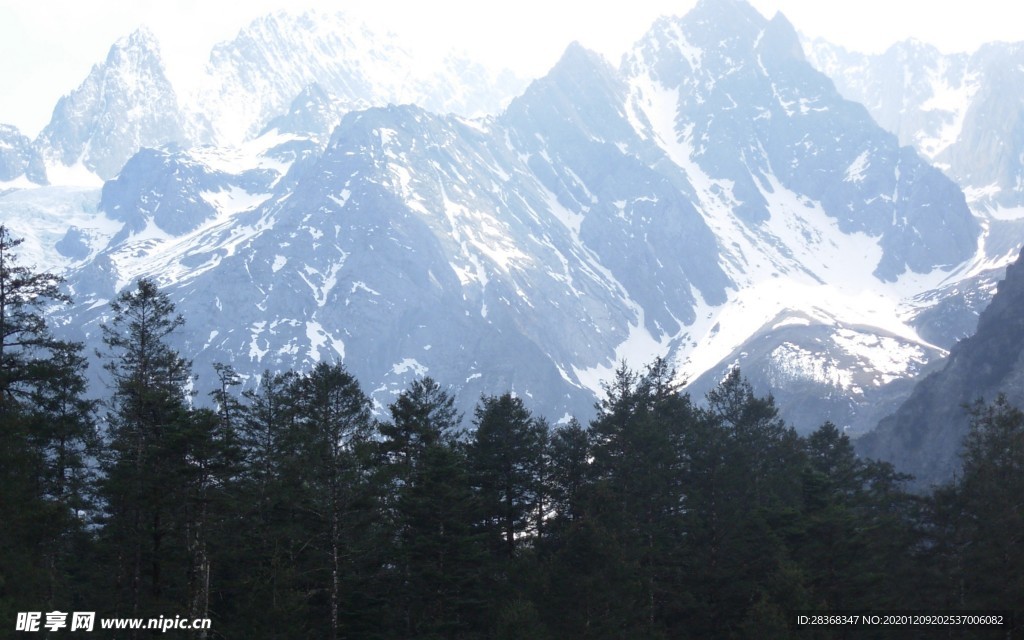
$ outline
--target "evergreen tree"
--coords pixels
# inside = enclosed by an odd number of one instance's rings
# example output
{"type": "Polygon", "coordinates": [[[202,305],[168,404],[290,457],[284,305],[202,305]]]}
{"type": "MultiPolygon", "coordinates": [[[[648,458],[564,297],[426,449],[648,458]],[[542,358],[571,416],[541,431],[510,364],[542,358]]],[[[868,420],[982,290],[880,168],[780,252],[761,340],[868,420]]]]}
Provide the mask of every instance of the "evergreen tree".
{"type": "Polygon", "coordinates": [[[528,584],[534,581],[534,551],[543,531],[546,499],[544,454],[548,428],[546,421],[534,417],[520,398],[507,393],[500,396],[483,396],[475,409],[474,428],[466,447],[477,512],[473,522],[488,552],[480,594],[483,599],[481,610],[489,634],[500,633],[499,622],[513,611],[535,611],[531,606],[519,606],[530,599],[528,584]]]}
{"type": "Polygon", "coordinates": [[[772,397],[758,398],[738,370],[733,370],[718,387],[707,394],[707,406],[685,443],[688,466],[684,477],[687,488],[686,517],[689,589],[696,599],[687,615],[692,617],[691,631],[694,635],[746,633],[755,628],[765,637],[785,637],[788,632],[785,612],[798,608],[803,599],[799,573],[779,533],[790,527],[801,498],[800,474],[803,464],[800,438],[780,419],[772,397]]]}
{"type": "Polygon", "coordinates": [[[993,403],[988,406],[980,402],[973,407],[970,429],[964,440],[962,475],[956,486],[953,505],[960,520],[959,529],[968,542],[960,547],[963,555],[960,561],[962,586],[961,601],[966,608],[982,608],[1024,611],[1024,472],[1024,412],[1010,404],[1003,394],[993,403]]]}
{"type": "Polygon", "coordinates": [[[917,516],[913,499],[901,489],[901,483],[907,478],[894,473],[890,465],[857,459],[849,438],[830,423],[826,423],[804,440],[807,463],[802,475],[803,489],[803,506],[800,523],[792,529],[800,534],[794,556],[801,561],[814,607],[820,610],[865,610],[883,608],[909,608],[915,604],[904,599],[905,591],[902,587],[912,572],[908,564],[918,542],[912,522],[917,516]]]}
{"type": "Polygon", "coordinates": [[[574,418],[568,424],[554,429],[549,440],[548,453],[550,464],[547,476],[548,493],[554,520],[549,525],[549,529],[554,526],[568,526],[580,519],[584,512],[584,495],[591,478],[591,464],[592,446],[590,433],[574,418]]]}
{"type": "Polygon", "coordinates": [[[46,604],[61,605],[74,597],[70,577],[86,542],[85,525],[91,506],[91,475],[87,464],[96,441],[92,402],[85,399],[84,360],[80,355],[81,345],[59,341],[52,336],[43,313],[49,305],[70,303],[70,299],[60,291],[61,277],[35,271],[18,263],[17,248],[23,241],[15,238],[0,224],[0,615],[12,618],[15,611],[46,604]]]}
{"type": "Polygon", "coordinates": [[[59,344],[52,336],[43,314],[48,305],[70,303],[70,298],[59,289],[63,278],[49,273],[37,273],[18,262],[17,249],[24,241],[13,238],[6,226],[0,225],[0,416],[11,410],[15,403],[27,393],[27,383],[38,379],[43,370],[38,367],[40,357],[45,357],[47,351],[59,344]]]}
{"type": "Polygon", "coordinates": [[[473,525],[476,503],[469,480],[464,448],[458,440],[460,417],[454,407],[454,398],[430,378],[415,381],[390,406],[391,421],[380,425],[384,458],[385,511],[390,527],[386,565],[392,567],[386,587],[390,599],[396,606],[389,618],[394,621],[396,637],[452,637],[470,632],[479,621],[481,602],[481,573],[484,566],[483,547],[473,525]]]}
{"type": "Polygon", "coordinates": [[[224,589],[213,591],[211,608],[225,621],[218,626],[226,636],[243,635],[257,627],[266,638],[290,638],[310,625],[311,612],[301,550],[309,548],[306,523],[295,503],[303,495],[301,481],[290,474],[302,468],[292,428],[297,418],[297,399],[294,394],[300,376],[292,371],[273,375],[268,371],[263,374],[257,387],[243,392],[243,403],[233,407],[232,412],[237,421],[241,460],[235,498],[237,522],[227,528],[220,551],[219,574],[224,582],[224,589]]]}
{"type": "Polygon", "coordinates": [[[186,599],[184,582],[174,570],[189,565],[182,538],[181,509],[185,501],[181,475],[191,468],[188,452],[190,364],[170,346],[170,336],[184,321],[166,295],[160,292],[151,280],[141,279],[134,290],[126,290],[110,305],[114,317],[102,327],[106,351],[99,355],[107,361],[105,367],[112,377],[113,396],[108,419],[107,448],[101,462],[105,477],[101,485],[107,515],[102,532],[109,560],[116,566],[114,601],[123,604],[119,614],[135,616],[162,615],[179,609],[186,599]]]}
{"type": "Polygon", "coordinates": [[[21,451],[39,464],[34,474],[36,490],[48,507],[33,534],[44,552],[45,571],[39,571],[49,581],[47,603],[64,606],[69,599],[82,597],[72,591],[81,584],[72,584],[72,571],[82,571],[88,564],[85,549],[90,539],[85,529],[95,517],[95,472],[93,460],[99,449],[99,439],[95,422],[96,401],[86,398],[85,358],[81,354],[81,344],[57,343],[50,347],[48,360],[34,362],[33,383],[28,398],[28,448],[21,451]]]}
{"type": "Polygon", "coordinates": [[[316,594],[315,603],[328,623],[322,633],[333,640],[340,636],[344,627],[348,635],[359,629],[373,613],[373,604],[361,600],[368,575],[366,567],[373,562],[367,531],[373,523],[370,499],[368,446],[372,423],[369,400],[361,390],[356,379],[339,364],[318,363],[308,375],[294,379],[289,392],[292,396],[294,416],[289,430],[282,438],[287,457],[281,472],[287,476],[295,517],[301,519],[306,529],[297,542],[308,546],[311,553],[302,558],[317,581],[310,585],[316,594]]]}
{"type": "Polygon", "coordinates": [[[537,534],[537,515],[543,505],[542,458],[547,428],[544,422],[533,417],[520,398],[507,393],[500,396],[483,396],[475,411],[475,429],[469,447],[470,462],[473,466],[475,482],[479,493],[484,529],[489,532],[496,553],[512,560],[525,537],[537,534]]]}
{"type": "Polygon", "coordinates": [[[590,504],[595,527],[589,532],[594,550],[604,549],[604,560],[618,578],[618,588],[612,591],[603,589],[608,608],[615,612],[608,633],[634,637],[658,637],[670,633],[670,619],[679,603],[679,594],[675,593],[682,568],[684,488],[681,481],[686,461],[681,448],[695,419],[688,396],[681,393],[673,371],[660,359],[650,364],[642,374],[621,366],[605,389],[606,398],[598,406],[599,412],[592,424],[594,485],[590,504]]]}

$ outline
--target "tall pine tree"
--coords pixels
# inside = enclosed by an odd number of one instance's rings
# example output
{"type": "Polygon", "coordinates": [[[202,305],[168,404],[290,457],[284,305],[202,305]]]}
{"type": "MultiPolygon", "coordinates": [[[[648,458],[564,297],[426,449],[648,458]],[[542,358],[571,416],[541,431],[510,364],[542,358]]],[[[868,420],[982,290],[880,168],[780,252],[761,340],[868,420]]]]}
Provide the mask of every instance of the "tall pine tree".
{"type": "Polygon", "coordinates": [[[107,447],[101,462],[105,477],[101,485],[106,514],[102,535],[108,560],[114,567],[114,601],[122,604],[118,614],[135,616],[162,615],[183,609],[186,587],[177,569],[188,565],[182,529],[182,513],[185,503],[182,476],[190,462],[185,456],[189,426],[188,403],[192,366],[169,344],[173,333],[185,322],[167,296],[151,280],[140,279],[134,289],[124,291],[110,306],[114,317],[102,327],[106,351],[99,353],[111,378],[113,396],[108,415],[107,447]]]}

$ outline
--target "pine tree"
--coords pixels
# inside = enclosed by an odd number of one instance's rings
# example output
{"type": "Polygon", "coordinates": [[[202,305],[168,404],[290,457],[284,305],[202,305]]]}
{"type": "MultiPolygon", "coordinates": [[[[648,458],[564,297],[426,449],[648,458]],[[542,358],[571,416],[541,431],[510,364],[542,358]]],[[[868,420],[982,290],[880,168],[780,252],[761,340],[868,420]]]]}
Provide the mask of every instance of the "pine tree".
{"type": "MultiPolygon", "coordinates": [[[[237,430],[241,459],[234,497],[236,521],[228,526],[221,538],[219,573],[225,588],[211,592],[211,607],[224,621],[217,626],[227,636],[244,635],[257,628],[266,638],[289,638],[308,628],[312,617],[308,595],[308,582],[299,577],[307,570],[300,561],[300,549],[309,548],[305,529],[307,522],[295,504],[304,496],[301,480],[289,474],[302,468],[292,427],[297,418],[296,399],[293,395],[299,376],[293,372],[274,374],[266,371],[255,388],[245,390],[240,405],[228,404],[237,430]]],[[[218,407],[225,404],[217,397],[218,407]]]]}
{"type": "Polygon", "coordinates": [[[102,327],[106,351],[100,354],[112,379],[113,397],[108,418],[107,450],[101,462],[106,477],[101,486],[107,514],[102,534],[116,569],[116,600],[126,605],[123,615],[165,614],[184,603],[184,586],[170,570],[187,565],[187,554],[181,541],[181,508],[184,503],[183,469],[190,464],[185,456],[189,445],[185,431],[190,430],[188,407],[191,366],[169,343],[172,333],[185,322],[175,311],[174,306],[151,280],[141,279],[134,290],[126,290],[110,305],[114,317],[102,327]]]}
{"type": "Polygon", "coordinates": [[[604,559],[617,578],[618,589],[605,592],[608,608],[615,612],[614,620],[604,623],[617,625],[619,634],[657,637],[668,633],[670,611],[677,606],[678,596],[673,596],[682,569],[680,553],[684,536],[682,519],[685,496],[681,481],[685,463],[682,446],[695,418],[688,396],[681,393],[675,375],[664,360],[657,359],[640,374],[622,364],[608,385],[597,416],[592,423],[594,492],[591,496],[591,509],[599,529],[592,531],[594,549],[607,554],[604,559]]]}
{"type": "Polygon", "coordinates": [[[733,370],[719,386],[706,395],[707,404],[685,445],[688,470],[684,477],[688,488],[686,524],[691,583],[689,590],[697,598],[690,613],[695,617],[694,634],[739,633],[744,629],[758,628],[763,636],[785,637],[785,613],[800,604],[799,572],[778,532],[791,525],[801,498],[800,473],[804,463],[800,439],[779,417],[772,397],[758,397],[738,370],[733,370]]]}
{"type": "Polygon", "coordinates": [[[475,498],[470,484],[464,447],[458,440],[461,418],[455,408],[453,397],[431,378],[414,381],[389,407],[392,421],[380,424],[383,461],[383,509],[389,524],[386,565],[391,568],[385,587],[395,610],[388,616],[394,623],[397,637],[450,637],[467,633],[477,618],[481,600],[481,573],[484,566],[481,541],[473,528],[475,498]]]}
{"type": "Polygon", "coordinates": [[[59,343],[51,335],[44,316],[44,309],[49,305],[70,303],[70,298],[60,290],[62,278],[49,273],[38,273],[19,263],[16,250],[24,241],[13,238],[6,226],[0,225],[0,415],[6,413],[15,402],[26,393],[26,383],[36,380],[41,372],[36,365],[43,354],[59,343]]]}
{"type": "Polygon", "coordinates": [[[590,461],[592,446],[590,433],[574,418],[567,424],[554,429],[549,440],[549,451],[550,465],[547,477],[552,510],[555,516],[555,524],[569,525],[582,517],[584,510],[583,500],[587,486],[591,479],[590,461]]]}
{"type": "Polygon", "coordinates": [[[35,483],[41,498],[49,504],[48,515],[35,531],[36,538],[45,550],[46,574],[50,583],[48,601],[56,605],[72,596],[71,573],[73,567],[84,567],[87,561],[82,552],[89,539],[86,529],[96,515],[95,486],[96,476],[92,461],[99,450],[99,439],[95,422],[96,401],[87,399],[86,362],[81,353],[81,344],[59,343],[51,346],[47,360],[34,363],[34,382],[28,397],[29,450],[39,464],[35,483]]]}
{"type": "Polygon", "coordinates": [[[42,603],[62,604],[73,597],[68,579],[79,546],[85,542],[85,524],[91,505],[91,475],[87,464],[96,441],[92,402],[85,399],[84,360],[80,355],[81,345],[55,340],[49,329],[43,312],[47,307],[71,302],[60,290],[61,278],[52,274],[36,272],[18,263],[17,248],[23,241],[12,238],[8,230],[0,224],[0,614],[42,603]]]}
{"type": "Polygon", "coordinates": [[[508,393],[499,396],[483,396],[475,411],[475,429],[469,447],[469,454],[480,499],[485,530],[490,532],[496,552],[510,559],[514,558],[517,550],[526,537],[537,534],[537,514],[543,501],[542,460],[547,428],[544,422],[533,417],[521,399],[508,393]]]}
{"type": "Polygon", "coordinates": [[[323,577],[317,586],[326,596],[324,611],[329,624],[325,634],[333,640],[340,636],[343,626],[352,629],[358,628],[369,614],[359,603],[366,574],[361,568],[369,553],[366,530],[371,524],[368,447],[372,424],[369,400],[361,390],[356,379],[340,364],[318,363],[308,375],[295,379],[291,389],[295,412],[291,428],[284,438],[285,447],[292,456],[283,472],[290,476],[297,506],[312,535],[314,571],[323,577]]]}

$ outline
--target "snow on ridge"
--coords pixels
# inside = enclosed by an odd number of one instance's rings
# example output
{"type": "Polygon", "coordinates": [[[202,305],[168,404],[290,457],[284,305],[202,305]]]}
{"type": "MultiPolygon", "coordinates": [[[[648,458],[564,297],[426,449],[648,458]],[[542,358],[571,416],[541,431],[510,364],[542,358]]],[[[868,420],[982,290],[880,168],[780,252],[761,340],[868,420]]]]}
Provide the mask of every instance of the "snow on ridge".
{"type": "Polygon", "coordinates": [[[773,349],[769,356],[770,367],[769,378],[774,386],[783,386],[784,381],[801,380],[810,380],[845,391],[862,392],[859,388],[855,387],[853,374],[850,370],[844,369],[840,363],[826,352],[809,350],[791,342],[785,342],[773,349]]]}
{"type": "Polygon", "coordinates": [[[919,344],[903,342],[893,337],[844,328],[835,332],[832,337],[833,342],[843,350],[866,364],[866,373],[873,376],[873,384],[880,386],[905,376],[910,369],[924,365],[927,360],[923,347],[919,344]]]}
{"type": "Polygon", "coordinates": [[[111,250],[108,254],[116,269],[118,290],[142,276],[152,277],[162,285],[182,282],[193,279],[215,267],[225,258],[234,255],[240,245],[256,236],[273,223],[266,215],[255,225],[238,223],[238,212],[228,209],[191,231],[176,237],[161,230],[150,219],[144,231],[133,234],[111,250]],[[196,264],[195,259],[206,257],[205,261],[196,264]],[[185,259],[189,259],[189,264],[182,264],[185,259]]]}
{"type": "Polygon", "coordinates": [[[200,197],[216,209],[220,215],[232,215],[244,211],[252,210],[264,203],[271,197],[272,193],[251,193],[237,186],[232,186],[226,189],[218,191],[206,191],[200,192],[200,197]]]}
{"type": "Polygon", "coordinates": [[[267,155],[269,151],[280,145],[299,140],[305,140],[302,136],[291,134],[283,134],[274,129],[263,135],[236,145],[200,146],[191,148],[188,152],[191,158],[214,171],[232,175],[240,175],[252,169],[268,169],[274,171],[283,176],[291,167],[290,163],[283,162],[267,155]]]}
{"type": "Polygon", "coordinates": [[[85,259],[91,258],[122,228],[123,223],[109,218],[98,209],[100,190],[90,188],[34,185],[31,189],[17,190],[0,194],[0,217],[14,236],[25,240],[18,250],[21,263],[42,271],[62,273],[82,260],[61,255],[55,248],[71,228],[76,228],[85,243],[88,254],[85,259]]]}
{"type": "MultiPolygon", "coordinates": [[[[633,126],[643,127],[673,162],[682,169],[699,200],[695,204],[720,243],[722,267],[736,285],[725,304],[715,307],[700,303],[696,322],[684,329],[684,339],[675,355],[680,378],[692,381],[721,362],[758,331],[786,324],[777,320],[788,312],[792,323],[833,325],[843,323],[874,327],[918,348],[934,348],[904,321],[907,301],[914,295],[933,288],[951,277],[951,271],[938,269],[928,274],[905,274],[893,283],[882,283],[872,274],[883,255],[878,239],[863,233],[841,232],[837,220],[827,215],[819,203],[800,196],[783,186],[772,173],[754,180],[768,206],[769,219],[763,223],[746,223],[733,214],[736,204],[731,181],[710,177],[694,158],[693,124],[677,124],[679,90],[666,88],[648,75],[639,74],[632,79],[630,102],[633,126]]],[[[847,180],[862,180],[870,158],[865,152],[846,169],[847,180]]],[[[888,376],[892,367],[882,367],[888,376]]]]}
{"type": "Polygon", "coordinates": [[[980,87],[976,73],[967,73],[958,79],[959,84],[951,84],[948,80],[949,60],[940,57],[937,68],[928,68],[928,81],[931,91],[931,97],[920,105],[920,109],[925,112],[938,112],[948,114],[941,126],[932,136],[923,130],[914,133],[914,140],[917,147],[928,159],[933,160],[942,152],[956,143],[962,132],[967,113],[980,87]]]}

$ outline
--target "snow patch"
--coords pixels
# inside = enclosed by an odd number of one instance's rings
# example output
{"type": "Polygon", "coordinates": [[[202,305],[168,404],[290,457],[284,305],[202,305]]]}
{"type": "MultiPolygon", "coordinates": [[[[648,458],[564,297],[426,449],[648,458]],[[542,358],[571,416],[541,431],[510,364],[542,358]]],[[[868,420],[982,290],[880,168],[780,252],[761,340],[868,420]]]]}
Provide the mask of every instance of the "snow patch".
{"type": "Polygon", "coordinates": [[[337,204],[340,208],[344,208],[352,193],[349,189],[343,189],[339,195],[340,196],[329,195],[328,197],[337,204]]]}
{"type": "Polygon", "coordinates": [[[404,358],[403,360],[397,363],[392,366],[392,373],[396,375],[401,375],[406,373],[412,371],[416,377],[423,377],[428,373],[429,369],[420,363],[415,359],[411,358],[404,358]]]}
{"type": "Polygon", "coordinates": [[[262,339],[262,344],[259,343],[260,337],[268,323],[265,321],[261,321],[253,324],[250,329],[250,342],[249,359],[261,362],[263,357],[269,352],[269,344],[266,339],[262,339]]]}
{"type": "Polygon", "coordinates": [[[844,176],[844,182],[853,183],[859,183],[864,181],[866,171],[870,164],[870,152],[866,149],[853,161],[847,169],[844,176]]]}
{"type": "Polygon", "coordinates": [[[219,191],[208,191],[200,192],[200,196],[208,203],[215,208],[220,215],[232,215],[244,211],[252,210],[264,203],[273,194],[267,193],[251,193],[237,186],[233,186],[219,191]]]}
{"type": "Polygon", "coordinates": [[[52,162],[46,161],[46,176],[51,185],[58,186],[87,188],[100,189],[104,183],[103,179],[85,166],[81,157],[74,165],[66,165],[58,161],[52,162]]]}
{"type": "Polygon", "coordinates": [[[874,375],[873,383],[877,386],[883,385],[906,376],[909,371],[913,371],[927,362],[928,358],[920,345],[906,342],[891,337],[847,329],[841,329],[832,336],[835,344],[849,354],[858,358],[864,365],[864,369],[874,375]]]}
{"type": "Polygon", "coordinates": [[[810,380],[843,390],[849,390],[854,386],[852,373],[841,368],[835,359],[824,353],[811,351],[790,342],[785,342],[774,349],[769,356],[770,367],[769,376],[773,384],[779,386],[781,382],[788,381],[810,380]]]}
{"type": "Polygon", "coordinates": [[[326,331],[318,321],[310,320],[305,323],[307,340],[309,340],[309,349],[307,353],[311,360],[319,363],[324,356],[320,353],[322,349],[329,348],[335,352],[342,361],[345,355],[345,346],[342,340],[336,338],[326,331]]]}

